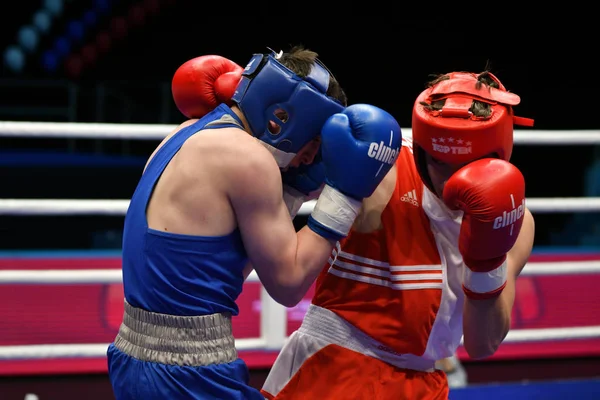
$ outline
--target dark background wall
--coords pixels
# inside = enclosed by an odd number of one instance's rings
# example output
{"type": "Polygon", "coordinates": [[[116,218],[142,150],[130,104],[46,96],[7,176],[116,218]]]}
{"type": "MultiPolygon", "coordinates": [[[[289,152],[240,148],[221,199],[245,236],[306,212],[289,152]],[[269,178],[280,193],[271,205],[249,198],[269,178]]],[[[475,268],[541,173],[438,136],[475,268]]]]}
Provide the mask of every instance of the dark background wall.
{"type": "MultiPolygon", "coordinates": [[[[599,87],[592,58],[596,34],[593,26],[578,20],[569,25],[566,14],[559,22],[546,18],[502,18],[476,6],[456,17],[449,17],[454,10],[437,8],[430,19],[409,17],[420,13],[393,4],[381,9],[372,3],[336,8],[318,3],[299,4],[278,2],[210,4],[181,0],[51,0],[17,2],[0,14],[4,34],[0,38],[0,47],[6,51],[14,45],[23,52],[23,67],[15,69],[4,63],[0,75],[0,120],[176,124],[184,119],[170,99],[170,80],[177,67],[190,58],[204,54],[220,54],[244,65],[253,53],[301,44],[317,51],[345,88],[351,102],[373,103],[393,113],[403,127],[410,127],[412,103],[431,74],[459,70],[482,71],[488,64],[507,87],[523,98],[516,114],[536,119],[535,129],[550,130],[598,129],[595,95],[599,87]],[[33,24],[38,39],[28,52],[18,33],[22,28],[33,24]],[[35,13],[44,11],[53,18],[45,34],[32,23],[35,13]]],[[[0,198],[128,198],[133,191],[146,158],[158,142],[150,140],[20,139],[0,137],[0,198]]],[[[600,165],[598,146],[556,146],[516,146],[512,161],[526,174],[528,197],[599,195],[591,183],[600,182],[600,176],[589,172],[600,165]]],[[[119,247],[121,217],[2,217],[3,249],[119,247]],[[63,234],[52,234],[60,225],[63,234]]],[[[554,213],[537,215],[537,245],[590,245],[600,243],[599,214],[579,215],[554,213]]]]}

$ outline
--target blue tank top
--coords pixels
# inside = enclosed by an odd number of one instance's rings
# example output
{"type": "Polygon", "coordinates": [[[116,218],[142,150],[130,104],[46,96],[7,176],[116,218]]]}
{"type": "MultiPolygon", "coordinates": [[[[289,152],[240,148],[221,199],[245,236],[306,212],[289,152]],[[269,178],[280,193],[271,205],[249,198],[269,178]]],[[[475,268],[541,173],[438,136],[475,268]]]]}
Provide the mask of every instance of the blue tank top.
{"type": "Polygon", "coordinates": [[[248,260],[238,228],[228,235],[211,237],[176,234],[150,229],[147,224],[146,209],[155,185],[165,168],[187,139],[201,130],[235,126],[241,127],[242,123],[229,107],[221,105],[213,111],[193,124],[178,131],[158,150],[147,166],[131,199],[124,223],[122,261],[124,293],[126,299],[132,306],[159,313],[174,315],[204,315],[226,312],[238,315],[238,308],[235,302],[241,292],[243,284],[243,270],[248,260]]]}

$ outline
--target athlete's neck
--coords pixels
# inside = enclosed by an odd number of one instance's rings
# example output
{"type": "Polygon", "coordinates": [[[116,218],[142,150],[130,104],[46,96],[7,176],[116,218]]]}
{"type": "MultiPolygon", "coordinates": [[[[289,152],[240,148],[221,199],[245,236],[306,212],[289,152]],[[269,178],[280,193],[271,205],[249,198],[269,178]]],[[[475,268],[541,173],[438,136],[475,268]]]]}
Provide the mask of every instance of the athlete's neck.
{"type": "Polygon", "coordinates": [[[242,122],[245,131],[251,135],[254,136],[244,115],[241,110],[238,106],[235,105],[231,107],[231,109],[242,122]]]}

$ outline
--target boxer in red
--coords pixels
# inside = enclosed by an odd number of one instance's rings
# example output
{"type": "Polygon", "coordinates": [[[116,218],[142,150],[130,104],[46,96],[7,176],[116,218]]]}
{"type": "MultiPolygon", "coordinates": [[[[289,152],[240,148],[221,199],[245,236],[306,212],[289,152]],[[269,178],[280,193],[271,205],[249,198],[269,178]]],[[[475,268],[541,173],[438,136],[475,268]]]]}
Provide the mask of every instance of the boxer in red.
{"type": "Polygon", "coordinates": [[[443,75],[431,82],[414,102],[411,138],[404,135],[401,153],[394,166],[371,196],[366,199],[349,235],[338,242],[326,266],[317,279],[316,293],[300,328],[293,333],[280,353],[261,391],[269,399],[315,399],[393,400],[448,399],[449,389],[445,372],[435,369],[435,362],[454,355],[463,335],[465,349],[472,358],[484,358],[494,354],[508,332],[515,293],[515,282],[531,253],[534,237],[534,220],[526,205],[524,176],[509,162],[513,147],[513,128],[515,124],[532,125],[533,121],[513,116],[513,107],[519,104],[521,98],[507,90],[493,74],[486,72],[479,74],[458,72],[443,75]]]}

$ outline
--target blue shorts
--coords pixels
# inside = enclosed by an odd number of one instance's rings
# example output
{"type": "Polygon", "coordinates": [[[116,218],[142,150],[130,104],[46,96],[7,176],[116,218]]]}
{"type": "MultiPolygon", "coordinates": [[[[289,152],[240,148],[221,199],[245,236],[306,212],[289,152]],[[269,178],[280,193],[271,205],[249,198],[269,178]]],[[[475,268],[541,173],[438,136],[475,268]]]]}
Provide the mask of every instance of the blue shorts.
{"type": "Polygon", "coordinates": [[[256,389],[248,385],[249,377],[249,372],[244,360],[238,359],[229,363],[195,367],[169,365],[152,362],[141,361],[122,352],[112,344],[107,348],[109,377],[116,400],[182,400],[186,399],[209,400],[264,400],[264,396],[256,389]]]}

